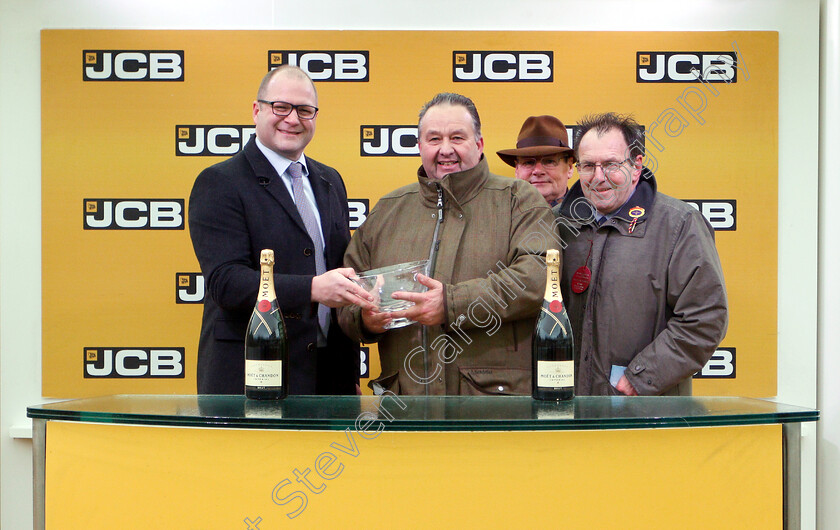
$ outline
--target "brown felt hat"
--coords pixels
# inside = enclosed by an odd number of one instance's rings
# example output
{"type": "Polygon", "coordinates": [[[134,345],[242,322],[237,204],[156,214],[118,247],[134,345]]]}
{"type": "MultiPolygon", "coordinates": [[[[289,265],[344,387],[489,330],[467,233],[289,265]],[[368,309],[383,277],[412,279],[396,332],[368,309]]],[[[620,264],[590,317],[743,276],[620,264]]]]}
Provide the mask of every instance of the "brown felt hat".
{"type": "Polygon", "coordinates": [[[574,151],[569,146],[566,128],[560,120],[552,116],[544,115],[542,116],[532,116],[526,119],[520,131],[515,149],[509,149],[497,151],[498,156],[507,164],[516,167],[516,157],[536,157],[574,151]]]}

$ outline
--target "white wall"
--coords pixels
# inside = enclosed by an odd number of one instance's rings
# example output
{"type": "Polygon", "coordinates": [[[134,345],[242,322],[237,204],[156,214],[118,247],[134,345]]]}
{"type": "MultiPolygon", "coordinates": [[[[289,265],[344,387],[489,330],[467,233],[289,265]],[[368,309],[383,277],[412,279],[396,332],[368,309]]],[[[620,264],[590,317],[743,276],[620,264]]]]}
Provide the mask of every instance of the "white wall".
{"type": "MultiPolygon", "coordinates": [[[[838,0],[822,0],[824,41],[823,93],[834,95],[823,103],[822,115],[834,121],[823,125],[821,171],[818,179],[819,0],[684,0],[639,0],[633,3],[619,0],[486,0],[480,4],[448,0],[347,2],[340,0],[279,1],[263,0],[200,0],[125,2],[109,0],[0,0],[0,527],[14,529],[31,527],[31,448],[29,440],[10,437],[26,428],[25,407],[40,402],[40,146],[41,115],[39,30],[46,28],[184,29],[391,29],[536,30],[774,30],[780,31],[779,226],[779,401],[816,408],[819,399],[823,421],[803,427],[803,527],[840,528],[840,508],[834,499],[840,485],[838,410],[838,386],[825,384],[824,374],[840,372],[836,356],[822,355],[820,369],[822,386],[817,385],[817,338],[821,353],[832,352],[840,342],[840,326],[834,325],[840,313],[840,283],[835,274],[840,253],[837,235],[814,229],[827,215],[829,205],[840,202],[838,139],[838,25],[838,0]],[[817,467],[817,437],[821,462],[817,467]],[[817,282],[817,263],[822,274],[817,282]]],[[[69,127],[61,118],[60,93],[45,95],[58,104],[44,118],[46,127],[69,127]]],[[[714,153],[699,153],[697,165],[715,167],[714,153]]],[[[62,304],[61,293],[50,293],[51,303],[62,304]]]]}
{"type": "Polygon", "coordinates": [[[840,314],[840,236],[830,221],[840,199],[840,160],[837,149],[840,143],[840,48],[840,0],[822,0],[821,5],[821,84],[820,123],[819,260],[818,350],[819,354],[818,377],[818,406],[822,412],[817,431],[818,445],[817,492],[818,526],[825,529],[840,528],[840,505],[837,501],[837,495],[840,490],[840,406],[840,387],[835,380],[840,371],[840,327],[837,322],[840,314]]]}

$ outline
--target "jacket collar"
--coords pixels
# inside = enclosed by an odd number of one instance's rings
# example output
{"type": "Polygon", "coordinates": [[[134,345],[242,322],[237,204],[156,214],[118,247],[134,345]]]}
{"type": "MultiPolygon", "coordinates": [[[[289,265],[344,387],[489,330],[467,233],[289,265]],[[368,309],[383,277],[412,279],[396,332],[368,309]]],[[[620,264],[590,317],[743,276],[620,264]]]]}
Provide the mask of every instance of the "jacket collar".
{"type": "MultiPolygon", "coordinates": [[[[300,229],[306,232],[306,227],[292,198],[277,172],[275,168],[256,144],[256,135],[246,145],[243,152],[261,186],[284,208],[288,215],[300,229]]],[[[321,220],[321,224],[323,241],[329,241],[332,223],[332,210],[329,206],[329,198],[331,185],[323,176],[316,165],[307,160],[310,180],[321,220]]]]}
{"type": "Polygon", "coordinates": [[[435,184],[439,184],[447,195],[453,198],[460,205],[465,204],[478,195],[489,177],[489,168],[486,158],[482,153],[481,158],[476,166],[467,170],[449,174],[440,179],[430,179],[421,165],[418,171],[418,181],[420,185],[420,192],[424,202],[435,205],[437,201],[437,192],[435,184]]]}
{"type": "Polygon", "coordinates": [[[255,135],[246,145],[242,152],[253,169],[255,176],[259,179],[266,179],[270,180],[277,174],[275,169],[256,144],[255,135]]]}

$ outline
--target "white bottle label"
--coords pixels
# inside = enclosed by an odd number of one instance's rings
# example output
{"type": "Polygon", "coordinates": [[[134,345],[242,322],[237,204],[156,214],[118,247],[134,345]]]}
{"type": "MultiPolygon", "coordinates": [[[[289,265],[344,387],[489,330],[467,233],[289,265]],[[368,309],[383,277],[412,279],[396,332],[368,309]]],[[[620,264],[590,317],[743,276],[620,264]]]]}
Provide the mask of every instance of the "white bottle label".
{"type": "Polygon", "coordinates": [[[574,386],[574,361],[571,360],[567,361],[537,361],[537,386],[545,388],[568,388],[574,386]]]}
{"type": "Polygon", "coordinates": [[[253,387],[278,387],[282,386],[282,361],[278,360],[245,360],[245,385],[253,387]]]}

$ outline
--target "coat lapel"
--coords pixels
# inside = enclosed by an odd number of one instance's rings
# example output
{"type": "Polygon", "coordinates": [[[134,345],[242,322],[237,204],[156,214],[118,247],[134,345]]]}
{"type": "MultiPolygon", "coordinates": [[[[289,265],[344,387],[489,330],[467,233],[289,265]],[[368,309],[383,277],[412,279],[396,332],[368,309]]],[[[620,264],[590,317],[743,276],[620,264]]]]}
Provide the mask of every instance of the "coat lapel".
{"type": "Polygon", "coordinates": [[[256,177],[260,182],[268,193],[281,205],[288,215],[304,233],[307,233],[306,228],[294,202],[285,185],[274,168],[261,152],[253,139],[246,146],[244,150],[246,156],[254,172],[256,177]]]}
{"type": "Polygon", "coordinates": [[[325,257],[328,252],[331,232],[331,228],[333,224],[333,217],[334,213],[330,207],[330,202],[331,184],[323,177],[322,173],[311,160],[308,160],[309,177],[315,196],[320,217],[322,234],[325,250],[325,257]]]}

